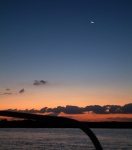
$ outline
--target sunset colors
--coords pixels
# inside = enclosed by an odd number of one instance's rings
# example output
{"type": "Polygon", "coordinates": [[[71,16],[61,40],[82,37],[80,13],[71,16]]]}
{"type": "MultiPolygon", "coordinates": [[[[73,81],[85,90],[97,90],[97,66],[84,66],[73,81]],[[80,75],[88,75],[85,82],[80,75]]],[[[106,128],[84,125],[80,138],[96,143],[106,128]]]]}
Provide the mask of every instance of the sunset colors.
{"type": "MultiPolygon", "coordinates": [[[[87,112],[67,114],[64,109],[57,114],[52,111],[53,115],[58,115],[71,117],[77,119],[84,117],[87,121],[89,117],[93,118],[92,115],[96,115],[97,120],[102,121],[104,118],[108,121],[116,120],[117,121],[125,120],[132,121],[132,107],[132,0],[99,0],[17,0],[1,0],[0,3],[0,110],[32,110],[40,110],[45,107],[52,108],[71,106],[76,106],[80,108],[85,108],[86,106],[97,105],[101,107],[108,105],[114,106],[117,105],[121,108],[128,104],[126,111],[119,111],[119,108],[114,112],[109,113],[109,118],[107,113],[97,113],[92,110],[87,112]],[[102,117],[106,115],[108,117],[102,117]]],[[[42,112],[34,112],[38,114],[42,112]]]]}

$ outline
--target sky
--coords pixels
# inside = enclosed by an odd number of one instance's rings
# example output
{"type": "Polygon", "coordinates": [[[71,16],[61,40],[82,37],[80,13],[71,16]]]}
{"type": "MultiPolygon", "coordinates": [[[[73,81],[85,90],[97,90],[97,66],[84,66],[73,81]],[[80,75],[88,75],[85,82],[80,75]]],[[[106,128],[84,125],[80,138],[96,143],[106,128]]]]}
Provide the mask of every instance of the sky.
{"type": "Polygon", "coordinates": [[[46,107],[53,108],[53,107],[70,105],[71,106],[85,107],[91,105],[98,105],[102,106],[107,105],[118,105],[122,106],[126,104],[132,103],[132,0],[72,0],[18,0],[1,0],[0,3],[0,110],[9,109],[39,109],[46,107]]]}

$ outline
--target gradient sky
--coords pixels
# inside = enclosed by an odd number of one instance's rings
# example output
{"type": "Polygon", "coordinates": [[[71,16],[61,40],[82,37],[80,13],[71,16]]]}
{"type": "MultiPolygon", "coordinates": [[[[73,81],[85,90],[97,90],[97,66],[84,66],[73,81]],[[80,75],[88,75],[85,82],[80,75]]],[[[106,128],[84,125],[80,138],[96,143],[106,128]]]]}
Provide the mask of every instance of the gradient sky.
{"type": "Polygon", "coordinates": [[[98,104],[98,105],[117,104],[122,105],[132,102],[132,0],[58,0],[1,0],[0,3],[0,109],[16,108],[20,109],[33,108],[39,109],[45,106],[51,107],[71,105],[75,105],[81,107],[98,104]],[[35,80],[41,81],[39,80],[48,81],[43,84],[34,85],[35,80]],[[19,93],[22,88],[24,92],[19,93]],[[92,20],[95,23],[91,23],[92,20]]]}

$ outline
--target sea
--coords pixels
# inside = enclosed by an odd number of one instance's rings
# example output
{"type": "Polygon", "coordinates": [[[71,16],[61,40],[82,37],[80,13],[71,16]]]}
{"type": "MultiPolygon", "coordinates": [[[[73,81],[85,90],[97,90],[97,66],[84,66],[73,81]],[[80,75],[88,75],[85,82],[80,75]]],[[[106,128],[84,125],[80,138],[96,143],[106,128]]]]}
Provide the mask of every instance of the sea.
{"type": "MultiPolygon", "coordinates": [[[[93,144],[89,138],[81,129],[73,128],[22,128],[0,128],[0,150],[95,150],[93,144]]],[[[95,134],[99,140],[104,150],[132,150],[132,129],[91,129],[95,134]]]]}

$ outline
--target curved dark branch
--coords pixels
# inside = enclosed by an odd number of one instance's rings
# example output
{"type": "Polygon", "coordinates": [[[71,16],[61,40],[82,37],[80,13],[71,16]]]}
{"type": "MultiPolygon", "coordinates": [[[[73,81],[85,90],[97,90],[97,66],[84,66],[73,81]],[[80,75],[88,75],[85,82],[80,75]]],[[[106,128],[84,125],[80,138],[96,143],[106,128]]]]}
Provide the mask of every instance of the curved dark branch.
{"type": "Polygon", "coordinates": [[[85,132],[89,137],[92,141],[96,149],[97,150],[102,150],[102,147],[100,143],[94,133],[89,129],[87,125],[83,124],[83,123],[73,119],[63,117],[51,116],[46,116],[34,114],[22,113],[18,112],[4,111],[0,111],[0,116],[16,117],[17,118],[29,119],[39,121],[44,121],[44,123],[49,124],[59,124],[64,125],[64,124],[68,127],[75,128],[79,128],[85,132]]]}

